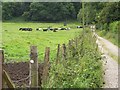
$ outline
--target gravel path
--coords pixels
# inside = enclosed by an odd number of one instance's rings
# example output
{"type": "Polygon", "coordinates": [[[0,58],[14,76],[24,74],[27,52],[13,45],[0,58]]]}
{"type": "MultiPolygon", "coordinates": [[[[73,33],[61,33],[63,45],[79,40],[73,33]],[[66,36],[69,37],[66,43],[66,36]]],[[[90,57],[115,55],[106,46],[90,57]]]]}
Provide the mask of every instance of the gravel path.
{"type": "Polygon", "coordinates": [[[107,50],[108,51],[113,55],[118,57],[118,54],[120,56],[118,53],[119,50],[120,52],[120,48],[119,48],[115,45],[113,44],[109,41],[103,38],[98,36],[99,39],[103,46],[103,48],[106,48],[107,50]]]}
{"type": "Polygon", "coordinates": [[[102,52],[103,62],[104,76],[105,84],[103,88],[118,88],[118,62],[112,58],[113,56],[117,57],[118,60],[118,50],[119,50],[120,50],[120,48],[118,49],[119,48],[113,44],[109,41],[101,37],[99,37],[95,32],[94,34],[96,37],[97,38],[96,42],[98,45],[99,50],[102,52]]]}

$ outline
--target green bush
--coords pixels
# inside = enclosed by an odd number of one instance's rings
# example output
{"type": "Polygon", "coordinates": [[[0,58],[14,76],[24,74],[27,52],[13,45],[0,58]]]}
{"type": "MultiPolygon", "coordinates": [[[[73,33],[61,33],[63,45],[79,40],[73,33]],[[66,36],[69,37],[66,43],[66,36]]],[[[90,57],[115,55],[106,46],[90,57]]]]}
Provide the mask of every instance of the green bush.
{"type": "MultiPolygon", "coordinates": [[[[53,62],[50,69],[49,76],[47,82],[43,85],[41,85],[45,88],[98,88],[102,87],[103,82],[102,71],[101,65],[102,66],[101,60],[100,53],[97,52],[95,46],[96,45],[94,40],[91,36],[90,32],[88,30],[87,33],[86,33],[80,37],[81,39],[78,45],[78,48],[74,49],[78,52],[77,55],[73,56],[70,55],[68,51],[66,52],[68,53],[67,60],[64,60],[60,59],[60,63],[57,64],[57,65],[54,63],[53,62]]],[[[71,50],[71,54],[72,53],[75,51],[71,50]]]]}
{"type": "Polygon", "coordinates": [[[108,33],[104,30],[101,30],[99,34],[101,35],[99,36],[104,36],[108,33]]]}
{"type": "Polygon", "coordinates": [[[101,30],[99,33],[99,35],[109,40],[116,45],[118,45],[119,48],[120,46],[120,42],[118,40],[120,37],[118,34],[119,32],[120,34],[120,21],[115,21],[117,22],[113,22],[109,24],[109,28],[107,25],[108,24],[104,24],[104,26],[103,24],[104,30],[101,30]],[[109,31],[107,31],[107,29],[108,27],[109,29],[109,31]]]}
{"type": "Polygon", "coordinates": [[[117,22],[110,23],[109,28],[111,32],[116,34],[117,32],[118,34],[118,23],[120,23],[120,21],[115,21],[117,22]]]}
{"type": "Polygon", "coordinates": [[[108,30],[108,26],[106,22],[103,27],[103,29],[107,31],[108,30]]]}

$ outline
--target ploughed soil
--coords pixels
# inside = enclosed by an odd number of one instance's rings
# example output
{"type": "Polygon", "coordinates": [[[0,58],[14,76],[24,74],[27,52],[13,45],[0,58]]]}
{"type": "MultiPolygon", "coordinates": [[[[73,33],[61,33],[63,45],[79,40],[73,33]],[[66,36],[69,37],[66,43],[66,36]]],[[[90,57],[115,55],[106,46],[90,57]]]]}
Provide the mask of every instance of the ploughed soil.
{"type": "MultiPolygon", "coordinates": [[[[29,87],[29,82],[30,78],[29,71],[29,62],[21,62],[17,63],[7,63],[3,65],[4,68],[7,73],[10,77],[12,81],[15,85],[17,87],[29,87]]],[[[42,78],[43,67],[43,63],[40,63],[39,66],[38,70],[39,76],[39,86],[41,86],[41,78],[42,80],[41,76],[42,78]]]]}

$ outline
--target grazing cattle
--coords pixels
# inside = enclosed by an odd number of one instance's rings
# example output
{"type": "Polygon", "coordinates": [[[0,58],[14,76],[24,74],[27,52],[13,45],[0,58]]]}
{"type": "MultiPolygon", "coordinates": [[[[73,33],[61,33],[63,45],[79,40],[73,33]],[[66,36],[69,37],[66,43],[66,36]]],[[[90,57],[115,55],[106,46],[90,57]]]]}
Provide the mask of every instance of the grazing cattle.
{"type": "Polygon", "coordinates": [[[38,28],[35,30],[39,31],[43,29],[42,28],[38,28]]]}
{"type": "Polygon", "coordinates": [[[43,28],[43,31],[47,31],[48,29],[47,28],[43,28]]]}
{"type": "Polygon", "coordinates": [[[54,28],[54,30],[58,30],[58,28],[54,28]]]}
{"type": "Polygon", "coordinates": [[[51,28],[51,26],[49,26],[48,29],[49,31],[51,28]]]}
{"type": "Polygon", "coordinates": [[[57,32],[54,28],[53,32],[57,32]]]}
{"type": "Polygon", "coordinates": [[[66,28],[62,28],[59,30],[66,30],[66,28]]]}
{"type": "Polygon", "coordinates": [[[70,28],[62,28],[59,30],[70,30],[70,28]]]}
{"type": "Polygon", "coordinates": [[[77,28],[84,28],[81,26],[77,26],[77,28]]]}
{"type": "Polygon", "coordinates": [[[52,30],[51,31],[55,29],[51,28],[48,30],[52,30]]]}
{"type": "Polygon", "coordinates": [[[28,28],[28,31],[32,31],[32,28],[28,28]]]}
{"type": "Polygon", "coordinates": [[[22,30],[22,28],[19,28],[19,30],[22,30]]]}
{"type": "Polygon", "coordinates": [[[58,28],[58,30],[61,30],[61,28],[58,28]]]}
{"type": "Polygon", "coordinates": [[[32,28],[21,28],[18,30],[27,31],[32,31],[32,28]]]}
{"type": "Polygon", "coordinates": [[[66,28],[66,30],[70,30],[70,28],[66,28]]]}

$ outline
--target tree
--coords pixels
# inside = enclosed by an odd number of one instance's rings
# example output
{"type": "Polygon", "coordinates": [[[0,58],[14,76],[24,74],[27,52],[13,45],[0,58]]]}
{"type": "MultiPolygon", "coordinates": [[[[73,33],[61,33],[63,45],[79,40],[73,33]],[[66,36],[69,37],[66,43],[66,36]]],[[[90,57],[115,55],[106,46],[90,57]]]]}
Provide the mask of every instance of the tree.
{"type": "Polygon", "coordinates": [[[120,1],[119,3],[115,2],[110,2],[112,3],[107,3],[106,5],[101,11],[99,15],[100,15],[100,22],[103,23],[109,23],[115,21],[120,20],[120,12],[119,14],[120,6],[119,8],[120,1]]]}
{"type": "Polygon", "coordinates": [[[46,2],[48,3],[44,2],[26,2],[28,3],[24,2],[4,2],[3,5],[3,20],[6,20],[11,19],[15,17],[22,17],[20,16],[24,17],[25,20],[34,21],[63,21],[69,19],[76,19],[76,11],[79,7],[76,6],[79,4],[74,3],[74,4],[70,2],[46,2]]]}
{"type": "Polygon", "coordinates": [[[24,12],[23,16],[28,19],[28,18],[33,21],[60,21],[72,18],[73,20],[76,16],[76,14],[75,9],[73,5],[73,3],[62,3],[58,2],[60,3],[56,2],[52,3],[53,2],[45,3],[39,3],[33,2],[35,3],[31,3],[30,6],[30,10],[28,12],[24,12]]]}
{"type": "Polygon", "coordinates": [[[3,2],[2,6],[3,4],[2,8],[3,6],[2,11],[3,16],[2,14],[3,17],[3,21],[4,20],[12,19],[14,17],[18,17],[22,15],[24,11],[26,11],[28,8],[29,3],[17,2],[3,2]],[[28,4],[28,5],[27,6],[27,4],[28,4]]]}
{"type": "MultiPolygon", "coordinates": [[[[96,10],[93,6],[95,5],[92,3],[85,3],[84,14],[85,18],[85,22],[86,24],[90,24],[94,22],[95,22],[96,10]]],[[[77,16],[78,20],[82,23],[82,10],[81,8],[77,16]]]]}
{"type": "Polygon", "coordinates": [[[109,24],[115,21],[116,21],[120,20],[120,16],[119,12],[120,8],[119,6],[120,2],[113,2],[109,3],[106,3],[104,7],[100,12],[99,15],[99,20],[98,18],[99,21],[99,25],[100,23],[103,27],[104,24],[104,29],[108,31],[109,31],[109,24]]]}

